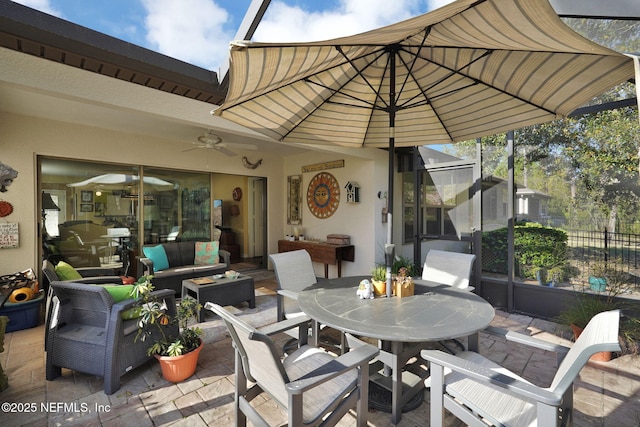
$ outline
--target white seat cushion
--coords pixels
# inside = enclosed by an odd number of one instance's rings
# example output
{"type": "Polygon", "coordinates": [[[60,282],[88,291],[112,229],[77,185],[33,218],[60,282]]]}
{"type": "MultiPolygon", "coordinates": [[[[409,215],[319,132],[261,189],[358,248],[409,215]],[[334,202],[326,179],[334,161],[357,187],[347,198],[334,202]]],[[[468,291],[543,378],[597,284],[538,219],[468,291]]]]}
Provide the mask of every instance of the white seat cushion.
{"type": "MultiPolygon", "coordinates": [[[[536,425],[536,404],[532,401],[514,396],[507,393],[501,388],[478,383],[459,373],[450,373],[445,376],[446,392],[474,411],[491,421],[495,425],[501,425],[498,420],[503,420],[503,425],[521,427],[536,425]],[[478,406],[473,402],[481,402],[478,406]],[[491,401],[491,405],[486,404],[491,401]]],[[[462,352],[455,355],[458,357],[483,366],[504,375],[527,382],[527,381],[479,354],[474,352],[462,352]]]]}

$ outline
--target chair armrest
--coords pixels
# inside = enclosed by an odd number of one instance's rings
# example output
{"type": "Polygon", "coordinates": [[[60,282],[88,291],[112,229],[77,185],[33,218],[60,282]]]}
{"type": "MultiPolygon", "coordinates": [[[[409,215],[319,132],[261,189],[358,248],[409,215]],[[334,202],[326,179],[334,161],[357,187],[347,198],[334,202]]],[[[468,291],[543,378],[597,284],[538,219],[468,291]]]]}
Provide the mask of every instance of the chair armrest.
{"type": "Polygon", "coordinates": [[[499,373],[486,367],[457,357],[438,350],[422,350],[421,357],[432,364],[432,374],[434,374],[433,365],[436,365],[451,369],[454,372],[458,372],[480,383],[489,384],[505,389],[509,394],[517,394],[527,398],[553,406],[557,406],[563,401],[563,396],[554,394],[548,390],[510,376],[499,373]]]}
{"type": "Polygon", "coordinates": [[[222,261],[227,265],[227,268],[231,267],[230,266],[230,252],[226,250],[222,249],[219,249],[219,256],[222,261]]]}
{"type": "MultiPolygon", "coordinates": [[[[302,316],[298,316],[271,324],[259,329],[260,332],[266,335],[273,335],[279,333],[305,325],[306,327],[311,320],[308,316],[304,315],[302,316]]],[[[207,308],[206,305],[205,303],[205,308],[207,308]]]]}
{"type": "Polygon", "coordinates": [[[125,300],[124,300],[114,304],[111,309],[111,317],[114,318],[121,315],[121,314],[127,310],[131,309],[137,303],[136,299],[130,298],[125,300]]]}
{"type": "MultiPolygon", "coordinates": [[[[149,294],[151,299],[157,299],[159,300],[166,299],[168,307],[171,303],[175,308],[175,295],[172,289],[162,289],[160,290],[155,290],[149,294]]],[[[119,314],[133,307],[137,301],[135,298],[130,298],[113,304],[111,311],[112,315],[119,314]]]]}
{"type": "Polygon", "coordinates": [[[286,387],[289,394],[301,394],[308,390],[334,378],[350,370],[360,366],[364,369],[368,369],[368,363],[379,354],[379,349],[369,344],[365,344],[357,349],[350,351],[319,367],[300,378],[287,384],[286,387]]]}
{"type": "Polygon", "coordinates": [[[80,279],[71,280],[75,283],[90,284],[122,284],[122,278],[119,276],[97,276],[93,277],[84,277],[80,279]]]}
{"type": "Polygon", "coordinates": [[[139,264],[143,268],[138,270],[140,276],[144,272],[144,274],[149,275],[153,274],[154,270],[153,261],[149,258],[141,257],[137,257],[139,264]]]}
{"type": "Polygon", "coordinates": [[[278,295],[281,296],[297,301],[298,299],[298,292],[293,291],[284,289],[278,289],[277,292],[278,295]]]}
{"type": "Polygon", "coordinates": [[[562,345],[549,342],[527,335],[501,328],[489,326],[483,330],[494,336],[502,336],[508,341],[514,342],[543,350],[557,353],[558,364],[562,361],[570,349],[570,348],[562,345]]]}
{"type": "Polygon", "coordinates": [[[117,272],[115,268],[101,267],[82,267],[80,268],[76,268],[76,271],[83,277],[107,276],[118,276],[117,272]]]}

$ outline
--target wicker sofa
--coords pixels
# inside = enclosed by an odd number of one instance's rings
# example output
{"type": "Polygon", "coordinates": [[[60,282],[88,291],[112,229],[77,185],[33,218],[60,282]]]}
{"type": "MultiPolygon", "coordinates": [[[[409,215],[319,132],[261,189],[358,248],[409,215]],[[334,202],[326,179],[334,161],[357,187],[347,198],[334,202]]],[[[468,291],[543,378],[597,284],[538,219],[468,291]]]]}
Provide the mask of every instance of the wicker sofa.
{"type": "MultiPolygon", "coordinates": [[[[215,264],[204,264],[194,265],[195,253],[195,241],[178,241],[174,242],[168,242],[159,244],[163,247],[170,267],[158,271],[154,271],[154,263],[152,259],[147,257],[138,257],[138,275],[140,276],[152,274],[155,289],[169,289],[173,290],[177,297],[180,295],[183,280],[223,273],[230,268],[230,252],[223,250],[219,250],[219,255],[220,261],[215,264]]],[[[143,253],[145,248],[157,247],[157,244],[143,246],[143,253]]]]}

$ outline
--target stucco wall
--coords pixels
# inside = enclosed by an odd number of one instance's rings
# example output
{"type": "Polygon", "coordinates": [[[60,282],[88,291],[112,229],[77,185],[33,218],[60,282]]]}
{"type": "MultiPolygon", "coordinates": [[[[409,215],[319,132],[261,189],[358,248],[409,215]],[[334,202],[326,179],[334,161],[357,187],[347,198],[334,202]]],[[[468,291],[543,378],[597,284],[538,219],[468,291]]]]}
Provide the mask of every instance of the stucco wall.
{"type": "MultiPolygon", "coordinates": [[[[377,199],[378,191],[386,190],[387,182],[386,155],[384,151],[372,149],[354,150],[360,157],[355,157],[340,153],[313,152],[289,157],[285,160],[285,176],[282,183],[282,192],[286,193],[287,175],[302,175],[302,228],[306,238],[325,240],[327,234],[348,234],[351,238],[351,243],[356,246],[354,262],[342,262],[342,276],[370,274],[375,263],[384,261],[383,250],[387,227],[381,222],[381,211],[385,201],[377,199]],[[306,199],[309,183],[318,172],[302,172],[302,167],[334,161],[335,160],[344,160],[344,167],[325,170],[336,178],[340,187],[341,196],[339,206],[334,214],[329,218],[321,219],[314,216],[308,207],[306,199]],[[347,203],[345,186],[348,181],[356,181],[360,186],[360,203],[356,204],[347,203]]],[[[285,216],[283,233],[277,238],[284,238],[284,234],[293,234],[293,225],[287,225],[285,216]]],[[[315,264],[316,275],[323,276],[324,272],[322,264],[315,264]]],[[[337,271],[336,266],[329,266],[329,277],[336,277],[337,271]]]]}
{"type": "MultiPolygon", "coordinates": [[[[1,220],[20,223],[20,246],[16,249],[0,249],[0,274],[6,274],[31,267],[39,269],[38,236],[40,214],[37,210],[37,155],[150,166],[163,168],[266,177],[268,202],[267,223],[268,253],[277,252],[277,241],[292,231],[287,222],[287,203],[286,196],[287,176],[303,174],[303,197],[313,173],[301,173],[302,166],[334,160],[345,159],[345,168],[328,170],[337,178],[343,192],[346,181],[356,181],[360,186],[361,200],[360,204],[347,204],[344,192],[337,212],[329,219],[315,219],[303,201],[302,226],[310,237],[323,239],[330,233],[349,234],[356,249],[355,262],[344,262],[343,275],[368,274],[376,262],[383,262],[383,248],[386,237],[386,225],[381,223],[381,212],[385,201],[377,198],[377,193],[387,189],[387,151],[374,149],[357,150],[331,147],[310,147],[307,153],[287,155],[273,153],[261,146],[258,150],[247,154],[252,162],[262,157],[262,165],[255,170],[242,167],[242,154],[231,158],[215,150],[185,150],[191,146],[189,139],[174,137],[176,128],[206,129],[216,121],[210,114],[212,105],[103,76],[32,56],[0,48],[0,100],[0,161],[19,171],[19,176],[6,193],[0,193],[0,200],[6,200],[14,206],[14,213],[1,220]],[[94,116],[91,125],[81,119],[89,109],[94,116]],[[134,120],[140,132],[125,130],[134,120]]],[[[401,215],[396,211],[394,223],[396,242],[401,240],[401,215]]],[[[398,177],[394,191],[399,195],[401,187],[398,177]]],[[[332,266],[329,276],[334,277],[337,271],[332,266]]],[[[318,265],[317,275],[322,275],[322,266],[318,265]]],[[[395,206],[400,206],[398,195],[395,206]]]]}
{"type": "MultiPolygon", "coordinates": [[[[205,154],[198,150],[178,155],[182,147],[177,141],[152,139],[141,135],[135,135],[30,117],[0,113],[0,162],[7,164],[19,171],[19,175],[7,192],[0,194],[0,200],[6,200],[14,206],[14,212],[3,220],[20,223],[20,248],[0,250],[0,275],[31,267],[37,268],[37,227],[40,217],[37,211],[37,172],[36,155],[42,155],[73,159],[100,160],[106,162],[142,164],[149,166],[198,171],[216,172],[266,177],[269,197],[268,218],[272,218],[268,227],[268,235],[282,235],[282,227],[280,219],[283,195],[279,188],[283,178],[283,158],[260,152],[264,164],[255,172],[242,168],[240,156],[234,161],[214,150],[206,150],[205,154]]],[[[269,245],[269,250],[277,251],[277,244],[269,245]]]]}
{"type": "MultiPolygon", "coordinates": [[[[4,220],[20,223],[20,247],[16,249],[3,249],[0,253],[0,275],[31,267],[38,268],[37,231],[40,217],[37,211],[37,171],[36,156],[40,155],[74,159],[100,160],[106,162],[143,164],[156,167],[237,174],[253,172],[241,167],[240,160],[234,161],[214,150],[207,150],[205,154],[188,152],[178,155],[179,149],[176,141],[158,139],[31,117],[0,113],[0,161],[19,171],[19,176],[6,193],[0,194],[0,200],[6,200],[14,206],[14,212],[4,220]]],[[[369,274],[374,263],[383,261],[382,250],[386,234],[386,227],[381,221],[381,211],[385,201],[376,198],[378,191],[385,190],[387,179],[385,153],[379,150],[368,150],[366,158],[337,153],[313,152],[284,158],[261,151],[263,163],[253,176],[267,177],[268,211],[268,253],[277,252],[277,240],[292,232],[292,227],[287,225],[286,210],[287,206],[286,193],[287,176],[301,174],[303,178],[302,186],[305,199],[308,184],[315,172],[301,173],[302,166],[340,159],[345,159],[345,167],[327,170],[337,178],[341,189],[341,202],[335,214],[326,220],[313,217],[304,199],[301,226],[308,237],[323,239],[330,233],[348,234],[356,248],[356,261],[343,263],[343,275],[369,274]],[[358,182],[360,186],[361,202],[357,204],[347,204],[344,186],[348,180],[358,182]]],[[[317,275],[323,275],[322,265],[317,265],[317,275]]],[[[336,277],[335,267],[330,267],[330,277],[336,277]]]]}

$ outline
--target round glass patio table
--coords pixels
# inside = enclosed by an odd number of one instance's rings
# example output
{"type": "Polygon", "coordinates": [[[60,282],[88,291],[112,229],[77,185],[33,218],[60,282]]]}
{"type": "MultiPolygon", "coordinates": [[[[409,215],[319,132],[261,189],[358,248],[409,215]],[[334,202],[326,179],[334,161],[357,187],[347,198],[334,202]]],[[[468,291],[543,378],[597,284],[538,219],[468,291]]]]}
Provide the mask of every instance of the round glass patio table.
{"type": "Polygon", "coordinates": [[[298,305],[315,322],[358,336],[364,336],[382,341],[381,361],[392,369],[387,386],[392,392],[392,423],[397,424],[400,420],[402,407],[423,385],[422,381],[403,386],[403,376],[402,369],[408,360],[416,355],[430,342],[469,336],[469,349],[478,350],[477,332],[490,324],[495,314],[493,307],[486,301],[470,291],[423,280],[415,280],[414,296],[403,297],[377,297],[373,299],[361,299],[355,294],[361,279],[371,279],[368,276],[329,279],[305,289],[298,296],[298,305]]]}

